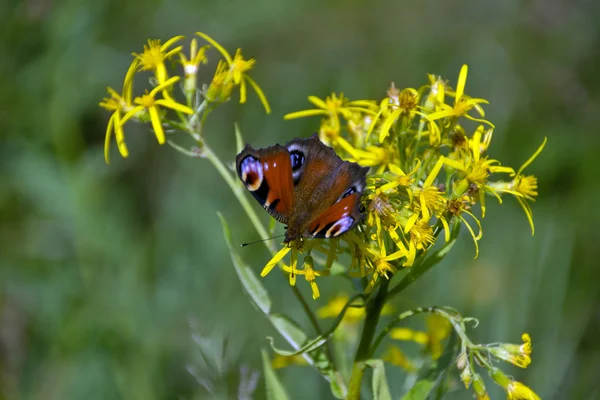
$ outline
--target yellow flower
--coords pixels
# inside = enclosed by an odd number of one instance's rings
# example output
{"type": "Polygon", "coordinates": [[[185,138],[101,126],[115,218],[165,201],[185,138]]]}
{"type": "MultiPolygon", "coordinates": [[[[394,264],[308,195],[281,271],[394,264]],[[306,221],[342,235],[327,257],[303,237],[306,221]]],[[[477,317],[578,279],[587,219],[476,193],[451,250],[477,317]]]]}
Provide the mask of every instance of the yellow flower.
{"type": "MultiPolygon", "coordinates": [[[[318,309],[317,310],[317,316],[322,319],[329,318],[335,318],[339,315],[343,308],[347,303],[350,298],[346,295],[342,294],[334,297],[324,306],[318,309]]],[[[366,316],[364,307],[350,307],[345,311],[344,321],[352,323],[361,321],[366,316]]]]}
{"type": "Polygon", "coordinates": [[[437,360],[441,355],[443,350],[441,342],[450,334],[451,326],[447,319],[436,315],[428,316],[427,323],[428,327],[427,332],[419,331],[404,327],[400,328],[393,328],[389,333],[390,338],[403,341],[410,341],[427,346],[433,360],[437,360]]]}
{"type": "Polygon", "coordinates": [[[440,191],[437,186],[434,186],[435,180],[441,169],[444,164],[445,156],[441,156],[429,173],[421,188],[414,189],[414,191],[419,200],[419,211],[421,212],[422,218],[427,223],[432,215],[439,215],[444,208],[445,202],[443,195],[440,191]]]}
{"type": "MultiPolygon", "coordinates": [[[[254,59],[245,60],[242,56],[241,49],[238,48],[233,58],[230,53],[216,41],[207,35],[201,32],[196,32],[196,34],[204,39],[219,51],[227,63],[227,67],[226,74],[219,78],[225,80],[220,84],[227,84],[227,80],[231,80],[235,84],[240,86],[240,103],[242,104],[246,102],[247,82],[253,88],[260,100],[268,115],[271,111],[270,106],[262,90],[258,85],[246,72],[252,68],[255,62],[254,59]]],[[[216,73],[214,77],[218,77],[216,73]]]]}
{"type": "MultiPolygon", "coordinates": [[[[317,316],[322,319],[338,317],[340,313],[349,300],[348,294],[340,294],[335,296],[324,306],[318,309],[317,310],[317,316]]],[[[352,324],[362,321],[365,317],[365,312],[364,307],[348,307],[346,310],[343,321],[352,324]]],[[[394,313],[394,309],[390,304],[385,304],[382,310],[382,315],[390,315],[394,313]]]]}
{"type": "Polygon", "coordinates": [[[206,99],[215,103],[221,103],[227,101],[230,97],[233,89],[235,85],[231,77],[227,63],[221,59],[217,66],[212,80],[205,94],[206,99]]]}
{"type": "Polygon", "coordinates": [[[451,331],[451,324],[447,319],[437,315],[429,315],[426,321],[427,325],[428,340],[427,345],[432,355],[432,359],[437,360],[441,356],[443,351],[442,342],[444,339],[448,337],[451,331]]]}
{"type": "Polygon", "coordinates": [[[457,85],[456,92],[453,93],[455,98],[454,105],[453,107],[443,103],[439,104],[442,110],[431,113],[427,116],[429,120],[433,121],[448,117],[452,117],[457,118],[463,116],[469,119],[489,125],[493,128],[494,126],[492,123],[482,118],[483,119],[476,118],[469,115],[468,112],[474,107],[481,117],[485,117],[484,109],[479,104],[489,104],[487,100],[479,98],[472,98],[466,95],[464,92],[468,70],[468,65],[463,65],[460,72],[457,85]]]}
{"type": "Polygon", "coordinates": [[[397,340],[406,341],[412,341],[423,345],[427,344],[429,340],[429,336],[424,332],[420,331],[416,331],[409,328],[393,328],[389,333],[390,338],[397,340]]]}
{"type": "Polygon", "coordinates": [[[479,145],[471,146],[469,153],[461,152],[456,154],[461,158],[457,160],[448,158],[444,159],[444,164],[457,170],[462,171],[464,178],[454,182],[453,191],[454,196],[458,198],[474,188],[479,192],[479,198],[481,206],[482,219],[485,215],[486,208],[485,203],[485,193],[489,193],[495,196],[501,205],[502,200],[493,186],[488,185],[488,179],[491,173],[503,173],[514,174],[514,168],[501,166],[499,161],[486,157],[480,158],[481,152],[479,149],[479,145]]]}
{"type": "Polygon", "coordinates": [[[538,194],[537,191],[537,178],[532,175],[524,176],[522,173],[526,167],[532,163],[542,151],[546,144],[548,138],[544,138],[543,142],[533,155],[521,166],[517,172],[512,174],[514,177],[511,182],[503,182],[503,181],[491,183],[490,187],[494,190],[500,193],[506,193],[513,194],[523,209],[530,224],[533,236],[535,230],[531,207],[527,200],[534,201],[538,194]]]}
{"type": "Polygon", "coordinates": [[[292,246],[285,245],[280,251],[276,253],[266,265],[261,272],[261,277],[263,277],[267,275],[287,254],[288,253],[292,250],[292,246]]]}
{"type": "Polygon", "coordinates": [[[415,181],[414,176],[420,167],[420,162],[421,161],[417,160],[416,164],[412,171],[407,174],[399,167],[393,164],[389,166],[390,171],[392,175],[392,179],[387,179],[388,183],[384,184],[379,188],[381,192],[385,192],[401,187],[406,191],[409,198],[409,202],[412,203],[413,196],[413,192],[411,189],[411,187],[415,181]]]}
{"type": "Polygon", "coordinates": [[[410,234],[411,241],[414,245],[415,248],[419,250],[427,248],[435,242],[435,238],[433,235],[433,230],[431,226],[424,220],[417,220],[419,214],[415,213],[411,219],[410,219],[405,228],[405,233],[410,234]]]}
{"type": "Polygon", "coordinates": [[[378,235],[377,246],[367,248],[367,259],[373,270],[370,281],[365,289],[365,293],[369,293],[374,287],[380,276],[390,279],[392,275],[396,272],[396,268],[389,262],[408,256],[408,251],[404,250],[399,250],[391,254],[387,254],[387,251],[381,235],[378,235]]]}
{"type": "Polygon", "coordinates": [[[137,60],[134,60],[127,71],[121,94],[120,96],[114,89],[108,87],[107,90],[111,97],[104,98],[98,105],[110,111],[114,111],[108,122],[105,137],[105,144],[104,148],[105,162],[109,165],[109,160],[110,140],[114,130],[117,143],[120,153],[124,158],[128,157],[128,150],[124,138],[124,134],[121,121],[123,113],[126,113],[133,107],[132,102],[133,78],[137,68],[137,60]]]}
{"type": "Polygon", "coordinates": [[[494,367],[490,369],[490,374],[494,381],[506,390],[507,394],[507,398],[511,400],[540,400],[539,396],[528,387],[522,383],[514,380],[506,376],[502,371],[494,367]]]}
{"type": "Polygon", "coordinates": [[[198,50],[198,44],[196,39],[192,39],[190,46],[190,58],[188,59],[184,53],[180,53],[180,60],[184,70],[186,77],[190,75],[194,75],[197,73],[199,64],[207,64],[206,50],[211,46],[207,45],[203,46],[198,50]]]}
{"type": "Polygon", "coordinates": [[[417,368],[403,352],[396,346],[389,346],[386,350],[381,357],[383,361],[390,363],[393,365],[400,367],[406,370],[406,371],[413,372],[417,370],[417,368]]]}
{"type": "Polygon", "coordinates": [[[172,109],[178,111],[189,114],[193,114],[193,110],[188,107],[176,102],[172,98],[164,99],[155,99],[156,95],[160,92],[171,86],[179,80],[178,76],[169,79],[155,87],[152,91],[148,92],[141,96],[134,99],[134,103],[137,105],[127,112],[120,122],[120,125],[124,125],[129,119],[140,113],[146,112],[148,113],[157,139],[160,144],[165,144],[165,137],[160,115],[159,114],[159,106],[172,109]]]}
{"type": "Polygon", "coordinates": [[[192,97],[196,91],[196,81],[198,68],[200,64],[207,64],[206,50],[211,46],[207,45],[203,46],[199,49],[197,39],[193,38],[191,42],[190,47],[190,56],[189,60],[181,51],[179,54],[181,63],[183,67],[185,76],[184,85],[184,91],[188,98],[188,104],[191,104],[192,97]]]}
{"type": "Polygon", "coordinates": [[[311,109],[289,113],[284,116],[286,120],[310,116],[323,115],[327,117],[326,122],[328,128],[324,132],[335,135],[333,137],[321,136],[321,140],[328,143],[334,143],[341,129],[341,125],[339,117],[340,115],[347,120],[352,120],[354,112],[357,112],[374,115],[377,113],[373,110],[376,106],[374,102],[367,100],[363,100],[351,101],[344,97],[343,93],[338,97],[334,92],[323,100],[315,96],[309,96],[307,100],[317,107],[316,109],[311,109]]]}
{"type": "Polygon", "coordinates": [[[507,387],[506,389],[509,400],[540,400],[540,397],[531,389],[527,386],[520,382],[516,381],[512,381],[507,387]]]}
{"type": "Polygon", "coordinates": [[[520,345],[516,344],[501,344],[494,346],[490,346],[488,350],[495,356],[502,360],[507,361],[521,368],[527,368],[531,362],[531,358],[530,355],[532,351],[531,338],[526,332],[521,336],[524,343],[520,345]]]}
{"type": "MultiPolygon", "coordinates": [[[[388,92],[388,98],[381,102],[379,111],[376,115],[367,134],[367,138],[375,127],[381,115],[386,115],[390,109],[394,110],[386,116],[380,128],[379,137],[379,142],[382,143],[387,137],[392,126],[398,121],[400,125],[400,132],[406,132],[411,126],[412,122],[416,115],[420,116],[429,126],[429,131],[425,132],[420,128],[418,133],[421,135],[429,134],[435,138],[439,138],[439,129],[426,113],[417,110],[423,108],[418,106],[420,99],[418,91],[412,88],[406,88],[399,92],[393,86],[388,92]]],[[[434,139],[433,142],[437,143],[437,139],[434,139]]]]}
{"type": "Polygon", "coordinates": [[[182,45],[170,50],[169,49],[173,44],[184,38],[184,36],[176,36],[161,45],[160,40],[149,39],[147,45],[144,45],[144,50],[141,54],[133,53],[133,54],[139,62],[139,71],[146,70],[153,71],[159,83],[162,84],[167,81],[168,75],[166,70],[165,61],[181,51],[182,45]]]}
{"type": "MultiPolygon", "coordinates": [[[[482,236],[482,230],[481,223],[478,218],[474,217],[476,216],[467,210],[471,205],[469,196],[465,195],[458,198],[449,200],[447,204],[447,209],[450,214],[460,219],[465,226],[466,226],[470,233],[474,242],[475,248],[475,258],[477,258],[479,250],[478,245],[478,240],[480,240],[482,236]],[[465,218],[460,214],[465,213],[468,215],[476,222],[478,229],[478,234],[476,234],[471,226],[465,218]]],[[[445,224],[445,231],[449,234],[449,228],[445,224]]],[[[445,239],[448,241],[448,238],[445,239]]]]}

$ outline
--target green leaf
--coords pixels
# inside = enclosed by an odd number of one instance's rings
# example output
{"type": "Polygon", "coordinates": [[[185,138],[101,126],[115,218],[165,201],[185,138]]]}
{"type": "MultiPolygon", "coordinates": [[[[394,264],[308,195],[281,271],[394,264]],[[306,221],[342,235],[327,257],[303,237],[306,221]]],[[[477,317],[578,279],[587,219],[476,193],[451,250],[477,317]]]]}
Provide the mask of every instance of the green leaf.
{"type": "Polygon", "coordinates": [[[384,364],[382,360],[369,360],[365,362],[373,369],[372,386],[373,396],[374,400],[390,400],[392,399],[391,395],[387,381],[384,364]]]}
{"type": "Polygon", "coordinates": [[[445,390],[440,384],[443,380],[448,369],[453,366],[459,350],[459,342],[456,333],[453,331],[445,350],[441,357],[436,361],[430,363],[420,371],[418,380],[408,393],[401,399],[406,400],[424,400],[433,395],[434,391],[438,388],[435,394],[435,398],[439,398],[445,390]]]}
{"type": "Polygon", "coordinates": [[[266,388],[266,396],[268,400],[281,400],[290,399],[283,385],[279,379],[272,366],[271,361],[266,351],[263,348],[261,351],[262,356],[263,366],[266,388]]]}
{"type": "Polygon", "coordinates": [[[241,258],[235,251],[232,244],[231,232],[225,219],[220,213],[217,213],[221,221],[226,242],[229,249],[236,272],[244,288],[256,306],[265,314],[269,314],[271,307],[271,300],[266,290],[260,281],[251,269],[245,264],[241,258]]]}
{"type": "MultiPolygon", "coordinates": [[[[274,326],[294,349],[300,348],[308,339],[307,335],[304,333],[296,323],[286,316],[281,314],[271,313],[269,317],[271,321],[274,326]]],[[[277,353],[284,356],[289,354],[277,353]]],[[[272,338],[271,341],[272,344],[272,338]]]]}

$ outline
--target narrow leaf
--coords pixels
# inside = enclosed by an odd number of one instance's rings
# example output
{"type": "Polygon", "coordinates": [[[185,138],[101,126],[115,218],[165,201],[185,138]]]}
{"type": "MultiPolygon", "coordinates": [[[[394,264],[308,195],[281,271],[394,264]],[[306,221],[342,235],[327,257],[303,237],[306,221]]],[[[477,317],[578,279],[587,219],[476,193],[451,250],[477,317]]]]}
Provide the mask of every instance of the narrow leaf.
{"type": "Polygon", "coordinates": [[[391,395],[387,381],[384,364],[382,360],[369,360],[365,362],[373,369],[372,386],[373,396],[374,400],[390,400],[392,399],[391,395]]]}
{"type": "Polygon", "coordinates": [[[265,349],[261,350],[263,365],[266,389],[266,398],[269,400],[283,400],[290,399],[283,385],[276,374],[272,366],[271,361],[265,349]]]}
{"type": "Polygon", "coordinates": [[[254,303],[263,313],[268,314],[271,309],[271,300],[267,291],[251,269],[244,263],[239,255],[235,251],[232,244],[231,232],[225,219],[222,214],[218,213],[222,225],[225,238],[237,274],[244,288],[254,303]]]}

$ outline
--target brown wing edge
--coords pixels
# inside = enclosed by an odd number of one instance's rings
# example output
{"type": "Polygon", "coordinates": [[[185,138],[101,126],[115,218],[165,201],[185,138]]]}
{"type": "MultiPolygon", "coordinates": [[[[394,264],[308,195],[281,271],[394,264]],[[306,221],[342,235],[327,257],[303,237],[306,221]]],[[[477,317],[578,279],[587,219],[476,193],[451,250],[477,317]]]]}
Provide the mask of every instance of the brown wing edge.
{"type": "Polygon", "coordinates": [[[248,190],[264,209],[274,218],[282,223],[287,224],[293,203],[293,183],[291,177],[291,170],[289,153],[286,147],[278,144],[267,148],[254,149],[248,143],[244,148],[236,157],[236,172],[241,181],[246,185],[243,179],[241,169],[241,165],[247,156],[251,156],[255,159],[261,162],[261,169],[264,162],[270,162],[275,161],[279,163],[278,168],[270,168],[268,172],[263,169],[263,179],[258,190],[248,190]],[[272,202],[267,206],[268,198],[272,202]]]}

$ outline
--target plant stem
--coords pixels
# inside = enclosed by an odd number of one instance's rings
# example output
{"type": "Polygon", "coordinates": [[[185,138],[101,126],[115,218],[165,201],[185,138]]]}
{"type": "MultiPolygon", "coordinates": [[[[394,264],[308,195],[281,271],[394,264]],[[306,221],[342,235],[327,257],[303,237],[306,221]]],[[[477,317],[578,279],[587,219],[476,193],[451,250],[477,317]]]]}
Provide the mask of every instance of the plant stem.
{"type": "Polygon", "coordinates": [[[376,296],[366,304],[366,316],[361,337],[356,354],[351,374],[347,400],[356,400],[360,399],[361,386],[366,366],[365,361],[370,358],[371,349],[371,345],[382,310],[387,298],[389,281],[387,280],[382,280],[379,290],[376,296]]]}
{"type": "MultiPolygon", "coordinates": [[[[246,213],[254,226],[260,237],[267,238],[268,234],[264,227],[245,196],[244,196],[240,186],[236,184],[234,177],[219,158],[212,151],[205,143],[202,155],[212,163],[228,185],[246,213]]],[[[275,251],[265,241],[265,244],[270,251],[275,251]]]]}

